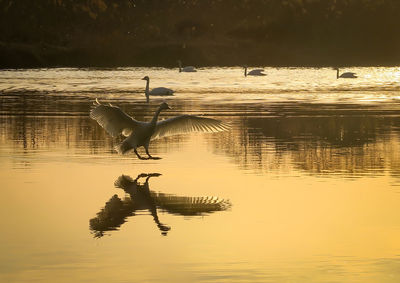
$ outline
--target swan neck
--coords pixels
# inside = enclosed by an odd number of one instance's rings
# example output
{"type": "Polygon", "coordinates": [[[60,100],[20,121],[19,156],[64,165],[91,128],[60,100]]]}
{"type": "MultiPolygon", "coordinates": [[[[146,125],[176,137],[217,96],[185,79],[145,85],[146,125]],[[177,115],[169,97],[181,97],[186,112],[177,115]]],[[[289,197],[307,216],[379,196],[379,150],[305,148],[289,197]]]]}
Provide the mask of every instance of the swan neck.
{"type": "Polygon", "coordinates": [[[179,68],[179,72],[182,72],[182,66],[181,61],[178,61],[179,68]]]}
{"type": "Polygon", "coordinates": [[[245,69],[244,74],[246,78],[247,76],[247,67],[245,67],[245,69]]]}
{"type": "Polygon", "coordinates": [[[147,102],[149,102],[149,80],[146,80],[146,83],[145,94],[147,102]]]}
{"type": "Polygon", "coordinates": [[[151,123],[156,124],[160,113],[162,110],[161,111],[161,106],[160,106],[155,113],[153,118],[151,122],[151,123]]]}
{"type": "Polygon", "coordinates": [[[337,80],[339,77],[339,68],[337,68],[337,80]]]}

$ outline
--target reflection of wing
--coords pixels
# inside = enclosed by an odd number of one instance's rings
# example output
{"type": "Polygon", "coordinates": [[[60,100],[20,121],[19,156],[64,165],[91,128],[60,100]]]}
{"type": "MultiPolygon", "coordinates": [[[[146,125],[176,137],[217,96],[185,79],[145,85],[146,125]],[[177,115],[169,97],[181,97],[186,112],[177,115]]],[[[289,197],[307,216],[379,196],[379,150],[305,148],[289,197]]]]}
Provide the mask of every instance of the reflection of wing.
{"type": "Polygon", "coordinates": [[[125,175],[121,175],[114,183],[114,185],[115,187],[120,188],[126,191],[128,191],[131,186],[135,183],[133,179],[129,176],[125,175]]]}
{"type": "Polygon", "coordinates": [[[125,222],[127,217],[133,215],[133,206],[129,197],[122,201],[117,195],[114,195],[106,204],[104,208],[99,212],[95,218],[90,219],[90,228],[93,232],[95,237],[99,238],[103,236],[105,231],[109,231],[116,230],[125,222]]]}
{"type": "Polygon", "coordinates": [[[115,182],[115,186],[122,189],[130,195],[121,200],[116,194],[112,197],[94,218],[90,219],[90,229],[96,238],[102,237],[108,231],[117,230],[124,223],[129,216],[135,215],[135,211],[139,211],[148,210],[153,217],[153,220],[164,236],[172,228],[160,222],[157,213],[157,208],[160,208],[169,213],[187,216],[200,215],[228,209],[231,205],[230,201],[214,197],[188,197],[154,192],[149,189],[148,181],[152,177],[160,176],[162,174],[156,173],[146,174],[142,173],[135,179],[125,175],[121,175],[115,182]],[[138,180],[143,177],[147,178],[143,184],[139,183],[138,180]]]}
{"type": "Polygon", "coordinates": [[[189,115],[182,115],[176,117],[164,120],[157,123],[155,131],[152,136],[152,139],[155,139],[163,137],[168,136],[187,133],[192,132],[218,132],[230,129],[229,128],[228,124],[221,121],[210,118],[201,117],[189,115]]]}
{"type": "Polygon", "coordinates": [[[170,213],[174,214],[187,215],[200,215],[206,213],[211,213],[217,211],[222,211],[227,209],[232,205],[228,200],[220,199],[217,197],[191,197],[179,196],[161,193],[152,192],[152,197],[155,201],[156,205],[170,213]]]}
{"type": "Polygon", "coordinates": [[[96,98],[95,108],[91,110],[90,115],[91,118],[97,121],[99,125],[105,129],[110,135],[115,136],[122,134],[128,137],[134,129],[135,129],[139,122],[135,120],[125,113],[119,107],[100,104],[96,98]]]}

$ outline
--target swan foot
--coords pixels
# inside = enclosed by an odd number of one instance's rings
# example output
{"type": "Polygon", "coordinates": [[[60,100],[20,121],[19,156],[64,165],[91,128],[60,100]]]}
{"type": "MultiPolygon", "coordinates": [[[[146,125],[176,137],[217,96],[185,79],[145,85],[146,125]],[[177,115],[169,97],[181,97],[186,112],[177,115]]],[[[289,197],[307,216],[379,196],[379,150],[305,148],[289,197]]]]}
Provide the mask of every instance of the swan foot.
{"type": "Polygon", "coordinates": [[[146,160],[150,158],[143,157],[139,155],[136,149],[134,149],[134,152],[140,160],[146,160]]]}
{"type": "Polygon", "coordinates": [[[145,149],[147,156],[148,154],[148,159],[158,160],[162,158],[160,157],[155,157],[151,156],[149,152],[147,146],[145,149]]]}
{"type": "Polygon", "coordinates": [[[147,160],[150,158],[146,157],[138,156],[138,159],[143,160],[147,160]]]}
{"type": "Polygon", "coordinates": [[[161,157],[157,157],[149,156],[148,159],[158,160],[163,159],[161,157]]]}

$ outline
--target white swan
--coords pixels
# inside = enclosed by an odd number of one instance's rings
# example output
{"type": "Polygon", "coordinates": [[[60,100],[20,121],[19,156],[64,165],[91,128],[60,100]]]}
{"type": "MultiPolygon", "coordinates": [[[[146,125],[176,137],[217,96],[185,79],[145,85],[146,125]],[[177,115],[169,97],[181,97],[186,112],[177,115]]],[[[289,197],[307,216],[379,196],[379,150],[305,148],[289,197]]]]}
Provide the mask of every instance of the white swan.
{"type": "Polygon", "coordinates": [[[357,78],[357,77],[356,73],[352,72],[348,72],[342,73],[343,74],[339,75],[339,68],[335,68],[336,71],[337,69],[337,79],[342,78],[357,78]]]}
{"type": "Polygon", "coordinates": [[[121,144],[116,147],[117,152],[124,154],[133,150],[139,159],[160,159],[151,156],[148,150],[149,144],[151,140],[167,136],[189,133],[190,132],[218,132],[228,130],[229,126],[225,123],[221,121],[209,118],[187,115],[178,116],[157,122],[159,115],[162,110],[171,109],[165,101],[160,105],[153,118],[150,122],[137,121],[122,111],[119,107],[110,105],[103,105],[96,99],[94,104],[96,107],[90,111],[90,117],[98,122],[110,135],[115,136],[122,134],[127,137],[121,144]],[[140,145],[144,147],[148,158],[141,157],[136,150],[140,145]]]}
{"type": "Polygon", "coordinates": [[[193,66],[188,66],[182,67],[182,63],[179,59],[178,61],[179,68],[179,72],[197,72],[196,68],[193,66]]]}
{"type": "Polygon", "coordinates": [[[149,101],[149,97],[150,95],[155,96],[172,96],[174,92],[173,90],[168,88],[162,87],[153,88],[152,90],[149,90],[149,84],[150,78],[147,76],[146,76],[142,78],[142,80],[146,80],[146,84],[145,93],[147,101],[148,103],[149,101]]]}
{"type": "Polygon", "coordinates": [[[247,68],[249,67],[245,66],[244,67],[245,71],[244,72],[244,76],[247,77],[248,75],[251,76],[266,76],[265,72],[264,74],[264,69],[254,69],[248,72],[247,73],[247,68]]]}

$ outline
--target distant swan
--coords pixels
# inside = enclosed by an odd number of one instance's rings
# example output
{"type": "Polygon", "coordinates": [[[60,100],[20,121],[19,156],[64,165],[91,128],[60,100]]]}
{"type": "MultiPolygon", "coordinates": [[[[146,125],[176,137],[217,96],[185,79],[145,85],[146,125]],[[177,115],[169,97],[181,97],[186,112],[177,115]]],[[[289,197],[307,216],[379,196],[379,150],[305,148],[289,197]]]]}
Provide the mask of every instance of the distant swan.
{"type": "Polygon", "coordinates": [[[225,123],[221,121],[209,118],[201,117],[190,115],[182,115],[157,122],[160,112],[167,109],[171,109],[167,103],[163,102],[155,113],[153,119],[149,122],[138,121],[129,116],[118,107],[111,105],[103,105],[96,99],[94,104],[96,107],[90,111],[90,117],[95,120],[112,136],[116,136],[121,134],[127,137],[121,144],[116,147],[117,152],[124,154],[133,150],[139,159],[159,159],[161,158],[151,156],[148,150],[150,141],[162,137],[180,134],[185,134],[191,132],[218,132],[228,130],[229,126],[225,123]],[[147,158],[141,157],[138,153],[136,148],[143,146],[148,156],[147,158]]]}
{"type": "Polygon", "coordinates": [[[149,102],[149,95],[156,96],[172,96],[174,92],[173,90],[168,88],[162,87],[153,88],[152,90],[149,90],[149,84],[150,78],[147,76],[146,76],[142,78],[142,80],[146,80],[146,84],[145,93],[147,102],[149,102]]]}
{"type": "Polygon", "coordinates": [[[179,72],[197,72],[196,68],[193,66],[188,66],[182,67],[182,63],[179,59],[178,61],[179,68],[179,72]]]}
{"type": "Polygon", "coordinates": [[[339,75],[339,68],[335,68],[337,71],[337,79],[342,78],[357,78],[356,73],[352,72],[348,72],[342,73],[343,74],[339,75]]]}
{"type": "Polygon", "coordinates": [[[244,65],[245,72],[244,70],[244,75],[245,77],[250,76],[266,76],[265,72],[264,74],[264,69],[254,69],[248,72],[247,73],[247,68],[249,67],[245,66],[244,65]]]}

